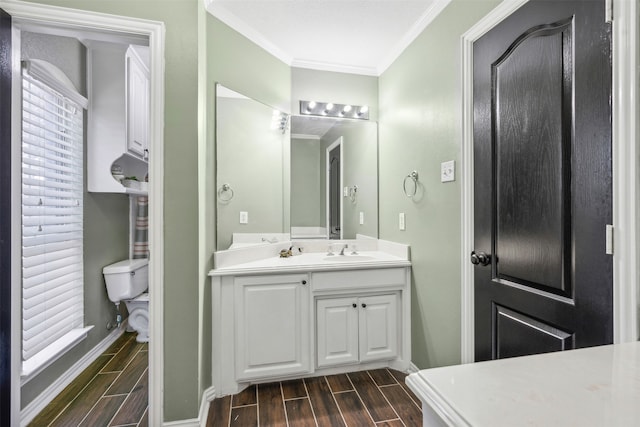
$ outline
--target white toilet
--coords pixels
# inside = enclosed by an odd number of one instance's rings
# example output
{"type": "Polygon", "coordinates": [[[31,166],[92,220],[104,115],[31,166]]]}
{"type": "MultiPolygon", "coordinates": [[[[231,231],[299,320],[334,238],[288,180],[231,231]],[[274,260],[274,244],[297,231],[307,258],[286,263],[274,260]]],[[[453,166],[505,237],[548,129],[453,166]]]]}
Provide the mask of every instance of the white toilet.
{"type": "Polygon", "coordinates": [[[109,299],[118,306],[121,301],[125,302],[129,315],[128,322],[130,327],[138,333],[136,340],[139,342],[148,342],[149,310],[149,296],[147,292],[148,286],[148,259],[128,259],[104,267],[103,270],[109,299]]]}

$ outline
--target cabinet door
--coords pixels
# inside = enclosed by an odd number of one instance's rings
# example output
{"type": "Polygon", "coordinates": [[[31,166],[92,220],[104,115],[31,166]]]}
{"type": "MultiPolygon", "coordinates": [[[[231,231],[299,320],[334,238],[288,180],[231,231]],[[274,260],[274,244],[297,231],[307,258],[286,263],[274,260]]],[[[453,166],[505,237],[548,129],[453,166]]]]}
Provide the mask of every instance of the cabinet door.
{"type": "Polygon", "coordinates": [[[281,275],[277,276],[243,277],[235,279],[236,315],[236,376],[238,380],[255,379],[297,373],[308,372],[310,367],[309,324],[310,320],[309,305],[309,288],[306,275],[281,275]]]}
{"type": "Polygon", "coordinates": [[[385,359],[392,359],[396,357],[398,353],[398,340],[399,334],[398,329],[397,304],[397,295],[387,295],[364,297],[359,298],[359,330],[360,352],[360,361],[362,362],[385,359]]]}
{"type": "Polygon", "coordinates": [[[317,366],[321,367],[358,362],[358,301],[357,297],[345,298],[323,299],[317,300],[317,366]]]}
{"type": "Polygon", "coordinates": [[[149,82],[148,73],[144,65],[138,57],[130,49],[127,53],[127,148],[129,152],[147,159],[147,153],[149,129],[149,110],[150,106],[149,91],[149,82]]]}

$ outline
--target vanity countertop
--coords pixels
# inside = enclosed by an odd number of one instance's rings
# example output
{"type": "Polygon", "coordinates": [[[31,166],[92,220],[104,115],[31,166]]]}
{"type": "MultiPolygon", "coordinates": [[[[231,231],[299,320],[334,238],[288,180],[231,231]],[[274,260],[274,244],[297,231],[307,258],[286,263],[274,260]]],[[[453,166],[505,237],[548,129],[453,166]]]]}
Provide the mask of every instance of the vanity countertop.
{"type": "Polygon", "coordinates": [[[396,267],[404,267],[412,265],[407,259],[381,251],[362,251],[355,255],[338,255],[328,256],[326,252],[314,252],[282,258],[278,256],[273,256],[266,258],[232,265],[211,270],[209,276],[287,273],[317,271],[326,271],[352,269],[363,269],[396,267]]]}
{"type": "Polygon", "coordinates": [[[640,342],[628,343],[596,347],[423,370],[407,376],[407,384],[438,417],[425,413],[425,425],[488,426],[640,426],[640,342]]]}

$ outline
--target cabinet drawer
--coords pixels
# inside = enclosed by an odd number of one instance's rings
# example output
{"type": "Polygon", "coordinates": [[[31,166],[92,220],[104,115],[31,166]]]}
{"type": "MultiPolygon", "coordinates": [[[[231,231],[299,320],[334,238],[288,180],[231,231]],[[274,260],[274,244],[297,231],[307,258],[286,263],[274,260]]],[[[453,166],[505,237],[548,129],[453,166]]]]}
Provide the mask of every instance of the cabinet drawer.
{"type": "Polygon", "coordinates": [[[385,269],[359,270],[325,272],[313,273],[311,280],[313,289],[317,291],[327,290],[370,289],[376,287],[387,287],[391,286],[398,287],[404,287],[406,284],[406,268],[387,268],[385,269]]]}

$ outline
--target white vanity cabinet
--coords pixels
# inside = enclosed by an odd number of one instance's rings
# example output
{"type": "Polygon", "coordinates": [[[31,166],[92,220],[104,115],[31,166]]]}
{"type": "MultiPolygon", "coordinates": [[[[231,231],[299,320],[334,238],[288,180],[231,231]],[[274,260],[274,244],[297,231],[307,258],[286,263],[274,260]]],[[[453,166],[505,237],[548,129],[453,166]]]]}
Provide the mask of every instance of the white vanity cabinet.
{"type": "MultiPolygon", "coordinates": [[[[411,367],[410,284],[411,264],[407,258],[372,251],[362,256],[367,262],[358,262],[359,258],[327,260],[325,252],[311,252],[288,258],[279,258],[277,252],[270,257],[241,263],[224,265],[225,260],[216,259],[222,266],[211,271],[212,331],[212,383],[218,395],[235,394],[251,383],[342,373],[358,370],[388,367],[405,372],[411,367]]],[[[280,249],[282,243],[268,246],[229,251],[228,256],[280,249]]]]}
{"type": "Polygon", "coordinates": [[[345,364],[394,359],[398,354],[398,343],[400,336],[398,329],[398,313],[399,295],[394,293],[386,295],[358,296],[335,298],[320,298],[316,299],[317,363],[318,368],[345,364]]]}
{"type": "Polygon", "coordinates": [[[310,332],[308,275],[304,274],[239,277],[235,279],[235,320],[236,380],[250,380],[308,372],[310,368],[309,340],[310,332]]]}

